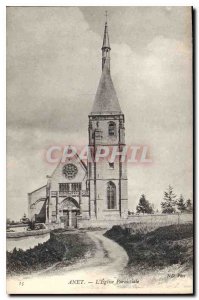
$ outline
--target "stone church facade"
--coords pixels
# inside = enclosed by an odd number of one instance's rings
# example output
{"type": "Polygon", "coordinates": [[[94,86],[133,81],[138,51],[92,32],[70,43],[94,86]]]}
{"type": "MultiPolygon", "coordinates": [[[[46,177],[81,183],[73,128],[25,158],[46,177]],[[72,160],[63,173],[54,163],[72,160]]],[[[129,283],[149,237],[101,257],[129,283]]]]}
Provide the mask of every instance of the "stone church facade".
{"type": "MultiPolygon", "coordinates": [[[[88,160],[87,165],[76,155],[72,158],[67,158],[64,163],[60,162],[57,166],[52,175],[48,177],[47,184],[28,194],[28,202],[29,218],[37,222],[44,222],[50,227],[85,227],[100,226],[104,223],[118,224],[125,221],[128,216],[127,170],[126,161],[122,160],[120,155],[113,161],[108,157],[98,161],[94,160],[88,160]]],[[[99,146],[106,150],[106,146],[109,150],[115,147],[121,153],[125,145],[125,122],[124,115],[121,110],[119,103],[111,77],[110,70],[110,49],[107,21],[105,25],[102,49],[102,73],[91,113],[89,115],[88,133],[89,139],[88,148],[93,158],[99,146]]]]}

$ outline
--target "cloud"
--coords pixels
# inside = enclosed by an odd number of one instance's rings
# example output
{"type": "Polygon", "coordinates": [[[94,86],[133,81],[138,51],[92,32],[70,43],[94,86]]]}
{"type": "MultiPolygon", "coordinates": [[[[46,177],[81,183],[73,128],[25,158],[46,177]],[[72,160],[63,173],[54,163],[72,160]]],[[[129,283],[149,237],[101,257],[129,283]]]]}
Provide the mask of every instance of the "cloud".
{"type": "Polygon", "coordinates": [[[141,193],[147,193],[152,202],[155,202],[157,206],[160,204],[164,190],[169,183],[174,185],[177,192],[192,197],[192,179],[191,175],[192,161],[192,99],[191,76],[192,72],[191,59],[192,55],[191,50],[191,44],[185,44],[180,41],[166,38],[162,36],[156,36],[146,47],[145,52],[139,54],[132,51],[128,45],[115,45],[113,49],[121,49],[121,51],[113,50],[113,59],[116,61],[113,64],[113,69],[116,73],[115,77],[123,110],[126,116],[126,139],[128,143],[141,144],[146,144],[150,146],[153,159],[153,163],[152,167],[145,168],[141,166],[134,167],[129,165],[129,193],[132,207],[135,209],[136,203],[138,198],[141,193]]]}
{"type": "Polygon", "coordinates": [[[78,130],[80,124],[85,117],[91,106],[100,72],[96,72],[100,58],[100,54],[96,50],[101,42],[96,34],[89,30],[89,26],[84,20],[83,15],[78,8],[71,8],[59,10],[32,8],[29,14],[26,8],[22,9],[12,9],[8,17],[8,42],[7,63],[8,117],[8,125],[15,127],[16,125],[43,128],[54,130],[69,130],[73,126],[68,126],[67,121],[71,124],[74,119],[74,115],[69,114],[68,110],[73,110],[80,119],[80,123],[74,128],[78,130]]]}

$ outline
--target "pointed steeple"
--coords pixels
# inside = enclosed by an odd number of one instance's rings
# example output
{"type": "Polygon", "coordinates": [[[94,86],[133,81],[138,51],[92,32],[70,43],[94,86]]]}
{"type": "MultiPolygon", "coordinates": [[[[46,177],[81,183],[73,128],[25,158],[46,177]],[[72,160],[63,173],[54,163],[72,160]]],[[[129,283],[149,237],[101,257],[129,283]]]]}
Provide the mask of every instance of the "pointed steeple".
{"type": "Polygon", "coordinates": [[[111,50],[109,41],[108,26],[107,22],[105,22],[105,26],[104,33],[103,42],[102,49],[107,48],[111,50]]]}
{"type": "Polygon", "coordinates": [[[122,113],[113,83],[110,74],[109,65],[108,61],[105,61],[101,77],[97,91],[94,102],[91,114],[120,114],[122,113]]]}
{"type": "Polygon", "coordinates": [[[108,61],[109,69],[110,67],[110,50],[111,50],[110,46],[108,30],[107,17],[107,11],[106,13],[106,20],[105,24],[104,33],[103,42],[101,50],[102,50],[102,71],[105,63],[105,61],[109,60],[108,61]]]}
{"type": "Polygon", "coordinates": [[[122,114],[118,99],[116,93],[111,77],[110,72],[110,50],[111,50],[109,41],[108,28],[107,21],[106,19],[105,25],[103,41],[103,44],[101,49],[102,51],[102,73],[101,77],[95,98],[91,114],[122,114]]]}

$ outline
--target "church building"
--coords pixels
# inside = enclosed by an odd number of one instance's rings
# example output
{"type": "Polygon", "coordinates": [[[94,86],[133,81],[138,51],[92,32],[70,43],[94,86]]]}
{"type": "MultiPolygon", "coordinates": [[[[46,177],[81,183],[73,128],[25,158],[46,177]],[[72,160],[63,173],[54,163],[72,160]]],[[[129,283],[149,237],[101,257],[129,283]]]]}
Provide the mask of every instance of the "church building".
{"type": "MultiPolygon", "coordinates": [[[[127,165],[126,160],[122,160],[120,155],[114,161],[110,161],[109,157],[103,159],[99,161],[89,159],[86,165],[77,154],[72,158],[66,158],[64,163],[60,161],[51,176],[48,176],[47,184],[28,194],[28,203],[29,219],[38,222],[43,222],[51,228],[70,227],[78,227],[78,228],[99,226],[104,223],[119,224],[127,219],[128,215],[127,169],[127,165]]],[[[102,73],[92,109],[88,117],[88,148],[93,158],[95,158],[96,152],[99,146],[103,146],[103,149],[117,147],[119,153],[121,153],[125,146],[125,119],[121,109],[111,77],[110,68],[110,54],[111,50],[109,40],[107,21],[105,25],[102,49],[102,73]]]]}

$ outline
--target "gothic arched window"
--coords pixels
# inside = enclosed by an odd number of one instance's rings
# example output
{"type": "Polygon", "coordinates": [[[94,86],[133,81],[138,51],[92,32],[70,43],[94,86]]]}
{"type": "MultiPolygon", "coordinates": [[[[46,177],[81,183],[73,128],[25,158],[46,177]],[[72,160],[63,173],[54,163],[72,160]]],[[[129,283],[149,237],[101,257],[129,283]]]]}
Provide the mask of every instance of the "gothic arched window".
{"type": "Polygon", "coordinates": [[[112,122],[109,122],[108,132],[109,136],[116,136],[116,124],[115,123],[111,121],[112,122]]]}
{"type": "Polygon", "coordinates": [[[107,205],[108,209],[115,209],[116,207],[116,187],[114,183],[112,182],[108,182],[107,187],[107,205]]]}

